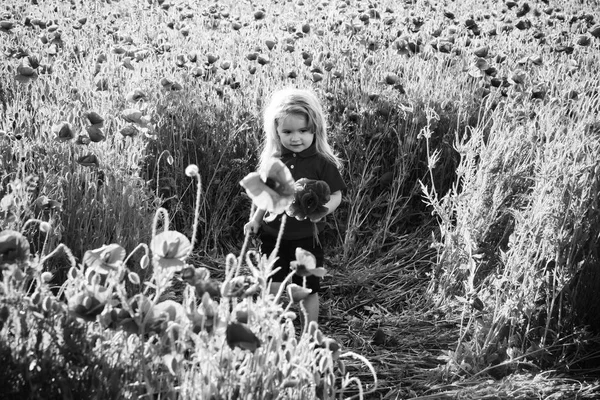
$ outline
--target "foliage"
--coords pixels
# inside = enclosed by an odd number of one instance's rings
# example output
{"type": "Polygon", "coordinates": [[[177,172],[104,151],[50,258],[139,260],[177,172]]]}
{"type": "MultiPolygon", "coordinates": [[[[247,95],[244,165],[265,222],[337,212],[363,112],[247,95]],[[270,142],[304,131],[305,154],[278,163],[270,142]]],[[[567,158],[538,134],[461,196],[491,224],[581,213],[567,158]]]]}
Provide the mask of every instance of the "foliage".
{"type": "MultiPolygon", "coordinates": [[[[182,234],[169,229],[168,212],[160,207],[155,216],[150,245],[141,244],[129,255],[117,243],[86,251],[82,264],[77,265],[70,251],[63,244],[45,257],[33,257],[14,251],[22,236],[16,232],[2,237],[2,282],[0,286],[1,356],[10,367],[1,377],[8,396],[46,397],[82,396],[81,391],[111,398],[137,398],[142,395],[202,399],[243,397],[260,398],[340,398],[348,387],[357,385],[362,396],[363,389],[360,380],[346,372],[343,358],[356,358],[372,369],[368,361],[358,354],[341,351],[341,347],[334,339],[326,337],[316,324],[305,325],[299,338],[293,322],[297,315],[290,308],[303,299],[294,293],[303,288],[290,286],[288,306],[282,307],[284,285],[276,295],[271,295],[269,279],[276,252],[269,257],[250,252],[237,257],[231,254],[226,258],[224,282],[212,279],[207,269],[186,264],[194,244],[182,234]],[[65,251],[70,257],[71,267],[58,293],[53,293],[49,284],[54,275],[44,269],[44,264],[59,251],[65,251]],[[127,261],[137,249],[143,250],[141,269],[152,267],[147,282],[127,266],[127,261]],[[174,279],[186,282],[179,301],[172,300],[174,279]],[[61,370],[55,370],[53,364],[61,364],[61,370]],[[18,255],[8,260],[4,255],[18,255]]],[[[299,254],[296,269],[306,275],[326,272],[322,268],[315,268],[313,254],[299,254]]],[[[201,185],[198,169],[193,166],[185,171],[201,185]]]]}

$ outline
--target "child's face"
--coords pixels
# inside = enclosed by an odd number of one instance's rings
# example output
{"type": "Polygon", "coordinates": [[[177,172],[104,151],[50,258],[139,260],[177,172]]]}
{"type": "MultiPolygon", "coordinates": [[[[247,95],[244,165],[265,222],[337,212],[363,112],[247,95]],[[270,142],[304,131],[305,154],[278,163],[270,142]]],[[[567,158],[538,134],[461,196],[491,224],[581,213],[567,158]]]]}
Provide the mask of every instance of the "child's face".
{"type": "Polygon", "coordinates": [[[278,121],[277,132],[282,145],[289,150],[296,153],[300,152],[310,147],[314,139],[314,134],[310,128],[309,129],[308,119],[305,115],[299,114],[290,114],[278,121]]]}

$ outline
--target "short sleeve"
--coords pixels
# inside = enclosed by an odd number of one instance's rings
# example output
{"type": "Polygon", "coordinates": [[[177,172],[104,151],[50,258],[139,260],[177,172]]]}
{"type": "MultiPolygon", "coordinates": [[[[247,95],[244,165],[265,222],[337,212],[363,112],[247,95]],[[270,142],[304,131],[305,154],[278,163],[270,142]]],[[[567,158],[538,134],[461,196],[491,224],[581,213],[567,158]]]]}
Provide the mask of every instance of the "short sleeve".
{"type": "Polygon", "coordinates": [[[338,191],[343,191],[347,189],[340,172],[336,166],[328,160],[324,159],[322,161],[324,164],[322,169],[320,175],[319,179],[325,181],[329,185],[331,193],[338,191]]]}

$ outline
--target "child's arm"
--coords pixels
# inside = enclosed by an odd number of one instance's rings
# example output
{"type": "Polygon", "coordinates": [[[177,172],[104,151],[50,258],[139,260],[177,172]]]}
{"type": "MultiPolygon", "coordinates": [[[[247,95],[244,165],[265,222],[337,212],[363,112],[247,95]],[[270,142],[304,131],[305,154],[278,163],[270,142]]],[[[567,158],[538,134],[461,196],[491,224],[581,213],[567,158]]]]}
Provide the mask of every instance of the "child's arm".
{"type": "Polygon", "coordinates": [[[258,233],[258,231],[260,227],[261,222],[266,212],[267,211],[262,209],[258,208],[250,220],[249,222],[244,225],[244,233],[245,235],[249,233],[258,233]]]}

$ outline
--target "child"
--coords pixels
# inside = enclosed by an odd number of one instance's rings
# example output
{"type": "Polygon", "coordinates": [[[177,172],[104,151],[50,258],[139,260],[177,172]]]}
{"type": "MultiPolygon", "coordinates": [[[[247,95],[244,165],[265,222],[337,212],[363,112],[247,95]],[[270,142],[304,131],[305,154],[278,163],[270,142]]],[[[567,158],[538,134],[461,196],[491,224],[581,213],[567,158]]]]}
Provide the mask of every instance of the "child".
{"type": "MultiPolygon", "coordinates": [[[[329,214],[334,212],[341,202],[342,192],[346,187],[339,171],[342,162],[334,153],[327,141],[325,114],[316,96],[311,90],[289,88],[274,92],[264,112],[264,123],[265,139],[260,157],[260,167],[266,164],[271,157],[278,157],[289,169],[295,181],[304,178],[324,181],[329,185],[331,193],[330,200],[326,205],[329,214]]],[[[271,291],[276,293],[285,277],[290,273],[290,262],[295,260],[295,250],[299,247],[312,253],[316,258],[318,267],[323,267],[324,251],[318,238],[314,238],[314,222],[320,233],[324,228],[324,221],[298,220],[289,216],[286,221],[278,253],[278,259],[274,267],[282,267],[272,278],[271,291]]],[[[273,220],[265,217],[265,210],[257,209],[251,220],[244,227],[244,234],[260,232],[261,246],[261,253],[269,255],[274,249],[281,222],[282,214],[273,220]]],[[[318,277],[310,276],[306,278],[306,287],[313,292],[303,301],[308,317],[307,324],[318,319],[320,282],[318,277]]],[[[303,278],[294,274],[293,282],[302,286],[303,278]]]]}

